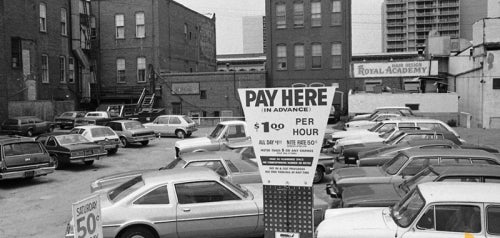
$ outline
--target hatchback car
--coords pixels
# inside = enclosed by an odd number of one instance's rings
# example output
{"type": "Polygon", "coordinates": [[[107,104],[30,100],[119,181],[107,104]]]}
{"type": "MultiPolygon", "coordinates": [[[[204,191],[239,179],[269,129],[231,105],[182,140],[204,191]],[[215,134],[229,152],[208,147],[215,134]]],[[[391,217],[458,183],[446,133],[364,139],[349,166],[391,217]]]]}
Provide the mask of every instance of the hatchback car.
{"type": "Polygon", "coordinates": [[[119,120],[115,121],[107,122],[106,126],[108,126],[115,131],[118,135],[123,146],[128,147],[132,143],[140,143],[144,146],[148,145],[150,140],[153,140],[156,136],[155,132],[151,129],[146,128],[141,122],[133,120],[119,120]]]}
{"type": "Polygon", "coordinates": [[[192,120],[188,117],[183,115],[163,115],[157,117],[153,122],[143,124],[147,128],[152,129],[161,136],[175,136],[179,138],[183,138],[191,136],[193,132],[197,131],[197,124],[192,120]]]}
{"type": "Polygon", "coordinates": [[[81,126],[73,128],[69,133],[76,134],[80,134],[90,141],[103,146],[105,150],[107,150],[109,154],[115,154],[118,150],[119,146],[121,143],[117,134],[110,128],[106,126],[88,125],[90,126],[81,126]]]}
{"type": "Polygon", "coordinates": [[[484,238],[491,237],[500,237],[500,184],[488,183],[472,183],[440,182],[438,183],[427,183],[419,184],[396,204],[390,207],[369,207],[328,209],[325,214],[325,219],[316,229],[316,238],[336,238],[340,237],[347,238],[385,238],[389,237],[400,238],[424,238],[431,237],[435,238],[468,237],[484,238]]]}
{"type": "MultiPolygon", "coordinates": [[[[104,238],[147,237],[181,237],[185,238],[200,237],[264,237],[264,209],[262,189],[262,184],[252,184],[240,185],[234,184],[207,168],[188,168],[157,171],[142,174],[108,190],[98,190],[93,194],[99,194],[102,200],[101,205],[101,213],[104,238]]],[[[318,224],[322,219],[327,203],[320,199],[314,199],[314,224],[318,224]]],[[[74,237],[71,221],[66,232],[66,237],[74,237]]]]}
{"type": "Polygon", "coordinates": [[[54,133],[39,135],[35,140],[42,143],[53,158],[56,169],[60,169],[66,164],[72,162],[82,162],[86,165],[93,165],[94,160],[98,160],[107,155],[106,152],[102,146],[91,142],[80,134],[71,134],[59,132],[54,133]]]}

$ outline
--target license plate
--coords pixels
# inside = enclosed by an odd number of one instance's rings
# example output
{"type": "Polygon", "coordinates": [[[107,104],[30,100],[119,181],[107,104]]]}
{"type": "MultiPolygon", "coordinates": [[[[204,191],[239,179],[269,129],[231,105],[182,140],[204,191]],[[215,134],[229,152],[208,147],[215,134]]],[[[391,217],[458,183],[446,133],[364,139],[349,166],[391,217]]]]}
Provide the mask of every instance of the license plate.
{"type": "Polygon", "coordinates": [[[26,171],[24,174],[25,177],[33,177],[35,174],[35,172],[33,171],[26,171]]]}

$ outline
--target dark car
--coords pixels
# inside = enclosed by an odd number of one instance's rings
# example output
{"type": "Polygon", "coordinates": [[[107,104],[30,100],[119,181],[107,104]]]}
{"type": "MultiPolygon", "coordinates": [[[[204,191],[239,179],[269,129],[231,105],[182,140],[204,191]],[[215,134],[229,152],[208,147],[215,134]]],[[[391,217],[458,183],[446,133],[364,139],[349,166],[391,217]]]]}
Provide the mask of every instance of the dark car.
{"type": "Polygon", "coordinates": [[[106,125],[115,131],[118,135],[123,146],[128,147],[132,143],[140,143],[145,146],[149,144],[149,141],[157,137],[154,130],[144,127],[142,123],[138,121],[132,120],[118,120],[116,121],[112,121],[107,123],[106,125]]]}
{"type": "Polygon", "coordinates": [[[41,120],[37,117],[31,116],[25,116],[19,117],[10,118],[4,121],[1,126],[1,132],[4,134],[10,134],[25,135],[30,137],[36,134],[40,134],[53,131],[55,127],[55,123],[41,120]]]}
{"type": "Polygon", "coordinates": [[[8,136],[0,136],[0,180],[20,178],[32,178],[45,175],[54,172],[54,161],[41,143],[27,138],[8,136]]]}
{"type": "Polygon", "coordinates": [[[85,111],[67,111],[69,112],[65,112],[58,116],[54,118],[55,123],[62,129],[65,129],[66,127],[71,128],[73,128],[75,124],[75,119],[84,117],[86,113],[85,111]]]}
{"type": "Polygon", "coordinates": [[[55,168],[58,169],[62,168],[65,163],[76,162],[82,162],[87,165],[92,165],[94,161],[106,156],[107,153],[102,146],[91,142],[81,135],[79,134],[71,134],[59,132],[58,133],[44,134],[36,138],[37,141],[43,144],[49,153],[54,159],[55,168]]]}
{"type": "Polygon", "coordinates": [[[386,163],[381,167],[353,167],[337,169],[333,172],[332,183],[327,185],[327,193],[334,197],[339,196],[345,188],[363,184],[398,184],[410,178],[429,165],[479,165],[483,164],[494,165],[500,165],[500,160],[496,155],[480,150],[458,149],[454,150],[446,149],[410,149],[412,150],[401,151],[392,159],[386,163]]]}
{"type": "Polygon", "coordinates": [[[395,204],[405,195],[418,184],[431,181],[448,182],[485,182],[500,183],[500,166],[491,166],[479,165],[471,166],[455,165],[453,166],[431,166],[424,169],[413,177],[400,184],[382,184],[360,185],[355,186],[344,189],[342,196],[342,201],[338,203],[333,202],[340,207],[387,207],[395,204]]]}

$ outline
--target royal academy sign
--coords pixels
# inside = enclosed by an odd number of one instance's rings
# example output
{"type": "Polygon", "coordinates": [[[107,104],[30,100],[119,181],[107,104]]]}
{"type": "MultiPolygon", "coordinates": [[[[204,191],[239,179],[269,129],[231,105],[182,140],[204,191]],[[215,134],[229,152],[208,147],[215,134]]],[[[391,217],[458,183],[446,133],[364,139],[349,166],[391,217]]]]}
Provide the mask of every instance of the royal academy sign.
{"type": "Polygon", "coordinates": [[[430,76],[438,74],[438,61],[407,61],[405,62],[391,62],[369,63],[356,63],[352,64],[352,76],[355,78],[366,78],[389,77],[409,77],[430,76]]]}

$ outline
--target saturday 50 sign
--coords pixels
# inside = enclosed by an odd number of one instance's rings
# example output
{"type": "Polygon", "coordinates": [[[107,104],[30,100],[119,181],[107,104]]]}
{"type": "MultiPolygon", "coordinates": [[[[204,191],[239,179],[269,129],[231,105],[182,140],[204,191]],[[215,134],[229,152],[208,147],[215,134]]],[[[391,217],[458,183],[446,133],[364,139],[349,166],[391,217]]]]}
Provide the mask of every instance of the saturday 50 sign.
{"type": "Polygon", "coordinates": [[[301,87],[299,88],[273,88],[239,89],[239,94],[244,112],[249,134],[258,160],[260,172],[264,185],[311,186],[320,153],[325,130],[336,87],[301,87]]]}

